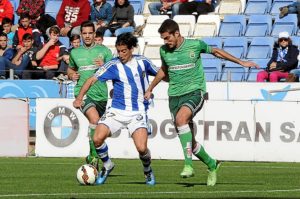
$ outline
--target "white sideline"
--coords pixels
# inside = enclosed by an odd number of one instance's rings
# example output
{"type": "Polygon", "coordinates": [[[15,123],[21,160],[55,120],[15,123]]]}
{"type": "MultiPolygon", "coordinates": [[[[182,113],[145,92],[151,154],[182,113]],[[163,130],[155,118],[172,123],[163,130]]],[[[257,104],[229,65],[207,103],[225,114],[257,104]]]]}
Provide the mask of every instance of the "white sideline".
{"type": "Polygon", "coordinates": [[[38,196],[36,197],[43,196],[65,196],[84,195],[125,195],[123,194],[130,195],[136,195],[153,194],[151,195],[158,194],[162,195],[167,194],[212,194],[217,195],[215,194],[230,193],[262,193],[287,192],[300,192],[300,189],[289,189],[285,190],[247,190],[233,191],[235,190],[229,191],[201,191],[181,192],[116,192],[114,193],[110,192],[102,193],[104,192],[98,193],[62,193],[42,194],[44,193],[38,194],[10,194],[0,195],[0,198],[9,197],[31,197],[38,196]]]}

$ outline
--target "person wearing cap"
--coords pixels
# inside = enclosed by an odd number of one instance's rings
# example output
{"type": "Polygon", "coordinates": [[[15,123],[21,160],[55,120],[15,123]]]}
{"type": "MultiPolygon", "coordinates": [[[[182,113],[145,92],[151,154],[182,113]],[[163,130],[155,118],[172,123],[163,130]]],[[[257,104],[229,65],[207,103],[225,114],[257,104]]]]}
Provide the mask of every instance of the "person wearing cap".
{"type": "Polygon", "coordinates": [[[274,46],[272,56],[270,60],[267,65],[267,68],[263,71],[258,72],[257,77],[257,82],[265,82],[263,81],[277,82],[281,80],[281,79],[285,79],[288,78],[289,72],[293,69],[297,68],[298,63],[298,59],[297,59],[299,52],[299,51],[295,45],[293,45],[288,32],[280,32],[279,34],[278,41],[274,46]]]}

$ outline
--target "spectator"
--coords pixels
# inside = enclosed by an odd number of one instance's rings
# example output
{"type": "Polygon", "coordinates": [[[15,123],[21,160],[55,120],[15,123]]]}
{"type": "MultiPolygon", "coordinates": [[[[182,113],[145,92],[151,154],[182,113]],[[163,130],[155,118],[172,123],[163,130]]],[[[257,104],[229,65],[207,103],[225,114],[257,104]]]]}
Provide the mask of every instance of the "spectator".
{"type": "Polygon", "coordinates": [[[55,25],[57,25],[56,20],[56,19],[52,17],[52,16],[48,14],[45,14],[41,16],[40,17],[37,21],[36,23],[36,27],[40,32],[43,37],[44,41],[47,41],[49,38],[49,28],[55,25]]]}
{"type": "Polygon", "coordinates": [[[195,12],[197,12],[197,17],[200,15],[209,13],[210,12],[214,12],[215,8],[217,4],[217,0],[196,0],[188,2],[180,5],[179,10],[179,14],[182,15],[190,15],[195,12]]]}
{"type": "Polygon", "coordinates": [[[167,14],[167,11],[172,11],[171,17],[173,18],[174,16],[179,14],[179,7],[184,3],[188,2],[188,0],[162,0],[159,2],[153,2],[148,5],[149,10],[152,16],[153,15],[167,14]]]}
{"type": "Polygon", "coordinates": [[[45,11],[45,0],[21,0],[16,12],[20,17],[23,13],[27,13],[29,15],[32,24],[36,24],[37,20],[39,20],[40,16],[44,15],[45,11]]]}
{"type": "Polygon", "coordinates": [[[284,78],[288,78],[289,71],[296,68],[298,64],[298,59],[297,59],[299,52],[299,51],[296,46],[293,45],[288,32],[280,32],[279,34],[278,43],[275,44],[274,47],[272,56],[269,62],[268,62],[266,70],[262,71],[260,71],[257,75],[257,82],[265,82],[263,81],[268,80],[271,82],[277,82],[281,79],[284,78]]]}
{"type": "Polygon", "coordinates": [[[297,14],[298,22],[298,27],[300,23],[300,1],[296,1],[298,2],[295,2],[286,6],[282,7],[279,8],[280,11],[279,18],[282,18],[288,15],[289,14],[297,14]]]}
{"type": "Polygon", "coordinates": [[[6,17],[10,19],[11,20],[13,20],[14,10],[14,9],[10,1],[8,0],[0,0],[0,25],[2,25],[2,20],[6,17]]]}
{"type": "Polygon", "coordinates": [[[96,31],[95,39],[95,43],[99,45],[102,45],[103,41],[103,33],[99,31],[96,31]]]}
{"type": "Polygon", "coordinates": [[[63,0],[60,8],[56,18],[57,24],[59,27],[61,36],[69,36],[69,37],[74,34],[76,34],[80,35],[80,27],[81,23],[87,20],[88,20],[91,10],[90,4],[88,0],[63,0]]]}
{"type": "Polygon", "coordinates": [[[133,33],[135,25],[134,20],[134,8],[130,4],[128,0],[116,0],[115,3],[114,7],[112,9],[113,14],[112,21],[109,25],[107,29],[105,30],[104,35],[105,37],[109,37],[113,35],[117,36],[123,33],[127,33],[128,32],[133,33]]]}
{"type": "Polygon", "coordinates": [[[32,56],[35,51],[33,45],[33,38],[31,34],[30,33],[26,33],[25,35],[24,33],[22,40],[23,44],[21,48],[17,51],[17,53],[13,59],[11,61],[5,57],[0,57],[0,77],[1,79],[5,79],[5,70],[10,69],[14,69],[15,74],[13,79],[17,79],[21,78],[23,72],[29,65],[32,58],[32,56]]]}
{"type": "Polygon", "coordinates": [[[94,0],[94,4],[92,5],[91,6],[91,19],[92,21],[95,25],[96,30],[98,30],[98,28],[104,28],[108,25],[112,18],[112,6],[104,0],[94,0]]]}
{"type": "Polygon", "coordinates": [[[40,33],[35,27],[31,25],[31,20],[28,14],[27,13],[23,13],[20,17],[20,23],[18,28],[17,29],[13,38],[13,48],[20,49],[22,46],[22,39],[24,34],[28,33],[32,34],[34,41],[33,45],[36,47],[41,46],[40,33]]]}
{"type": "Polygon", "coordinates": [[[66,47],[61,44],[58,38],[59,38],[59,34],[60,30],[57,26],[54,26],[49,29],[50,38],[49,40],[46,44],[45,43],[41,49],[36,52],[33,58],[37,63],[37,67],[35,67],[35,69],[34,73],[27,73],[26,75],[26,79],[52,79],[56,76],[59,71],[57,69],[62,68],[66,69],[67,68],[66,64],[63,60],[62,62],[62,57],[66,52],[66,47]],[[62,64],[63,66],[60,65],[62,64]]]}
{"type": "Polygon", "coordinates": [[[0,57],[2,57],[2,56],[8,59],[8,60],[12,60],[12,57],[13,59],[15,53],[13,49],[8,46],[8,38],[6,33],[2,32],[0,32],[0,57]]]}
{"type": "Polygon", "coordinates": [[[13,44],[13,38],[15,34],[16,33],[11,31],[12,25],[12,21],[8,18],[4,18],[2,21],[3,32],[7,34],[8,41],[7,43],[8,47],[10,47],[11,48],[13,44]]]}

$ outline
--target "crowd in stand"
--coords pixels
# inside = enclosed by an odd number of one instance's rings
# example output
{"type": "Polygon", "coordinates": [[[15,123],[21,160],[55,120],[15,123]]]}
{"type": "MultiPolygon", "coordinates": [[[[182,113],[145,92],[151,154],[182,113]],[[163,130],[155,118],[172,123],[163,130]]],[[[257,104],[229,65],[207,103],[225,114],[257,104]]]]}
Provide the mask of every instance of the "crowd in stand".
{"type": "MultiPolygon", "coordinates": [[[[63,0],[60,8],[55,18],[45,13],[45,0],[20,0],[19,6],[14,14],[14,8],[9,0],[0,0],[0,79],[5,79],[9,76],[8,72],[9,68],[14,70],[14,79],[58,79],[63,80],[67,79],[66,73],[69,62],[69,54],[72,48],[77,48],[80,44],[80,26],[82,22],[90,20],[94,23],[97,35],[96,39],[97,43],[102,44],[103,37],[117,36],[127,32],[133,33],[136,29],[134,19],[134,9],[128,0],[116,0],[113,6],[104,0],[94,0],[92,4],[87,0],[63,0]],[[59,41],[59,37],[64,37],[69,38],[71,46],[65,46],[59,41]],[[18,24],[12,24],[15,17],[19,18],[18,24]]],[[[219,1],[217,0],[197,0],[193,1],[179,0],[160,0],[162,1],[153,2],[148,5],[151,15],[169,14],[171,18],[179,14],[194,14],[196,17],[202,14],[213,12],[219,1]]],[[[264,81],[270,79],[269,70],[267,78],[262,77],[262,71],[259,75],[257,81],[264,81]]],[[[281,8],[281,17],[285,16],[289,10],[281,8]]],[[[271,81],[277,81],[282,77],[278,77],[271,81]]],[[[278,56],[285,52],[281,50],[278,56]]],[[[275,70],[278,76],[279,71],[275,70]]],[[[290,52],[285,54],[289,56],[290,52]]],[[[286,78],[286,72],[283,78],[286,78]]],[[[298,77],[298,70],[296,74],[298,77]]]]}

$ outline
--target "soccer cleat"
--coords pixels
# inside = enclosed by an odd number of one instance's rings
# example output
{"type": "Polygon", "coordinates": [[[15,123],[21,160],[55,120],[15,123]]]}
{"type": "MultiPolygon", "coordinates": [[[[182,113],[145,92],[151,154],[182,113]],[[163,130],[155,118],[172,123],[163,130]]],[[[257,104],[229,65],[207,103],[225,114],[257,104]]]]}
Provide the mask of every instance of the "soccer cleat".
{"type": "Polygon", "coordinates": [[[195,176],[194,175],[194,169],[189,165],[185,165],[182,172],[181,171],[180,176],[183,178],[187,178],[195,176]]]}
{"type": "Polygon", "coordinates": [[[151,171],[147,173],[143,173],[145,174],[145,181],[147,185],[151,185],[152,186],[156,184],[156,182],[154,174],[152,170],[151,171]]]}
{"type": "Polygon", "coordinates": [[[99,172],[98,177],[95,183],[97,185],[99,185],[104,184],[109,174],[111,173],[115,166],[114,163],[112,163],[111,168],[107,170],[105,167],[102,167],[101,171],[99,172]]]}
{"type": "Polygon", "coordinates": [[[211,170],[208,170],[207,186],[214,186],[216,184],[217,180],[217,173],[219,169],[221,162],[217,160],[216,161],[216,165],[215,169],[211,170]]]}
{"type": "Polygon", "coordinates": [[[99,165],[98,167],[99,163],[99,158],[98,157],[94,157],[90,155],[89,154],[86,158],[86,163],[89,164],[93,165],[98,171],[99,169],[99,165]]]}

